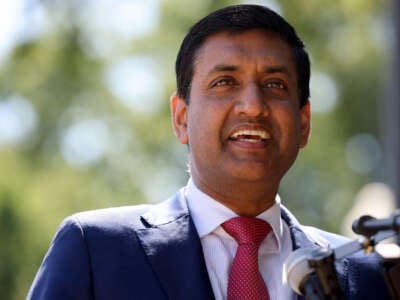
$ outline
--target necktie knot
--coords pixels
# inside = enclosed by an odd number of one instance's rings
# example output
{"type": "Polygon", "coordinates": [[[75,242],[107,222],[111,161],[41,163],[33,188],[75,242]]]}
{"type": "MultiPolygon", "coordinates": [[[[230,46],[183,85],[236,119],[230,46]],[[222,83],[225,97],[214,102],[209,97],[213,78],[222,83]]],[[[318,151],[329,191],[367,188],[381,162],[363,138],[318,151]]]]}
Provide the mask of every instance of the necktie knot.
{"type": "Polygon", "coordinates": [[[258,247],[271,230],[271,226],[266,222],[262,220],[257,218],[245,217],[235,217],[223,223],[222,226],[226,232],[230,235],[236,240],[239,245],[248,244],[252,244],[258,247]]]}

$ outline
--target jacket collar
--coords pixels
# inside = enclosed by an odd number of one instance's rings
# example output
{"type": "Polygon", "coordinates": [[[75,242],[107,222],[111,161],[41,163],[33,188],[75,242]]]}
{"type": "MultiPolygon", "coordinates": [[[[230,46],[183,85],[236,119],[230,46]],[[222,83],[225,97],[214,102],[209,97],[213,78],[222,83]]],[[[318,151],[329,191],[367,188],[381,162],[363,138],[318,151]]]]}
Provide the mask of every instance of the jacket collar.
{"type": "Polygon", "coordinates": [[[318,237],[309,232],[306,232],[302,229],[300,224],[295,217],[291,214],[289,210],[282,205],[281,206],[281,218],[285,221],[289,228],[292,241],[293,249],[294,250],[301,248],[318,248],[327,246],[328,242],[320,237],[318,237]]]}
{"type": "MultiPolygon", "coordinates": [[[[281,215],[283,220],[285,221],[289,228],[293,246],[293,250],[296,250],[300,248],[311,248],[322,247],[319,245],[310,238],[300,227],[300,225],[295,217],[281,204],[281,215]]],[[[304,296],[300,295],[297,295],[297,300],[304,300],[304,296]]]]}

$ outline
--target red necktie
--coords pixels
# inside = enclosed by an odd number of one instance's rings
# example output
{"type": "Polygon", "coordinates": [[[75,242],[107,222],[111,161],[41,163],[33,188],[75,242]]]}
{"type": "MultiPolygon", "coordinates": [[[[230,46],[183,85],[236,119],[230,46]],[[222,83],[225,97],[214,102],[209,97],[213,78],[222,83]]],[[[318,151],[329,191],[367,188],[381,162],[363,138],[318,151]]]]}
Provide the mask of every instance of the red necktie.
{"type": "Polygon", "coordinates": [[[269,296],[267,288],[259,271],[258,262],[258,250],[261,243],[271,230],[270,224],[260,219],[247,217],[236,217],[223,223],[222,226],[226,232],[234,238],[238,242],[238,247],[231,268],[229,276],[227,296],[227,300],[269,300],[269,296]]]}

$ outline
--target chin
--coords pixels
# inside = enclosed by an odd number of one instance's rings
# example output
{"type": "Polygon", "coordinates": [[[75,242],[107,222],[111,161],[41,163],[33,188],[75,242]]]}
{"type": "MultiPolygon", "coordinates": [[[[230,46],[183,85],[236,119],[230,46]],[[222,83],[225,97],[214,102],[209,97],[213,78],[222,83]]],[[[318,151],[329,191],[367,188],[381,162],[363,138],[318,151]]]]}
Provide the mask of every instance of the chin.
{"type": "Polygon", "coordinates": [[[241,181],[252,182],[267,181],[271,180],[271,172],[266,171],[268,170],[262,169],[253,168],[250,170],[246,170],[242,169],[238,170],[232,174],[234,178],[241,181]]]}
{"type": "Polygon", "coordinates": [[[263,164],[252,164],[249,166],[238,166],[232,170],[231,175],[233,177],[238,181],[244,181],[249,183],[253,182],[254,183],[261,183],[265,184],[270,185],[275,183],[278,184],[286,172],[288,168],[278,167],[280,168],[271,168],[267,165],[263,164]]]}

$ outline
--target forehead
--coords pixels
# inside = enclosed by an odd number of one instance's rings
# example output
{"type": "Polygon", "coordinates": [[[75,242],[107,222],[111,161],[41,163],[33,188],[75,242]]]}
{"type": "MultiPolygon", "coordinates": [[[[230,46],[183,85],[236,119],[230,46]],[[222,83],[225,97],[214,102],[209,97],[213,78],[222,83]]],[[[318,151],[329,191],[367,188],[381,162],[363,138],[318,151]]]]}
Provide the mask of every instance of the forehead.
{"type": "Polygon", "coordinates": [[[220,32],[208,37],[198,51],[195,57],[194,68],[195,73],[197,71],[214,68],[215,64],[231,64],[239,66],[243,64],[254,63],[262,67],[276,65],[283,66],[293,72],[295,77],[295,65],[291,48],[288,43],[283,40],[280,36],[275,33],[258,29],[254,29],[238,33],[220,32]]]}

